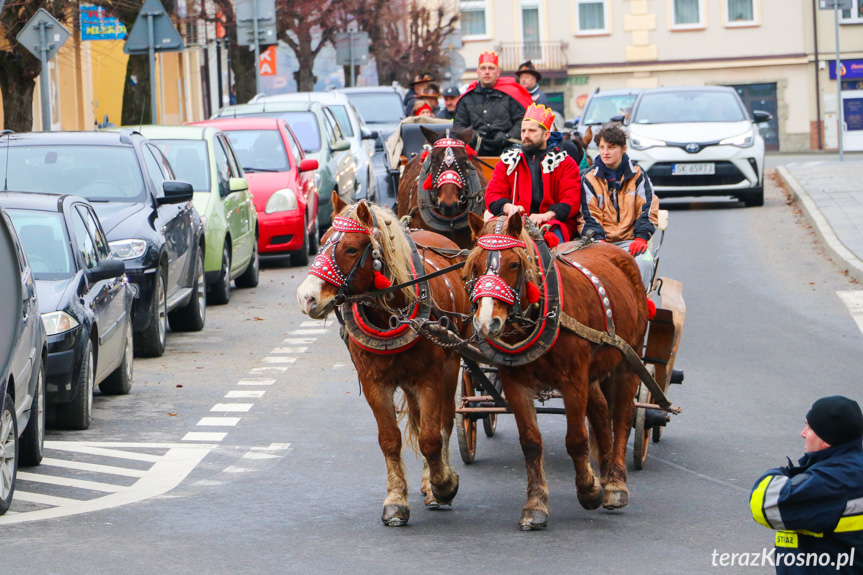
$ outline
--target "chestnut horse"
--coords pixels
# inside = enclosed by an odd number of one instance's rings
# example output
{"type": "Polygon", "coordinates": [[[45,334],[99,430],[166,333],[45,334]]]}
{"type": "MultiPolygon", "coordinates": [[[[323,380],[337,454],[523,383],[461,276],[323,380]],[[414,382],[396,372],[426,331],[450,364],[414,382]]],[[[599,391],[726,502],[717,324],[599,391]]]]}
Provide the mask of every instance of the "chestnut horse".
{"type": "Polygon", "coordinates": [[[452,312],[452,324],[461,335],[470,327],[466,319],[470,304],[457,269],[423,283],[393,292],[391,297],[374,298],[370,305],[351,304],[350,300],[381,287],[381,273],[394,284],[402,284],[417,275],[428,274],[449,266],[454,262],[422,247],[457,249],[447,238],[425,231],[415,232],[409,236],[391,210],[362,201],[349,207],[334,193],[334,225],[322,238],[323,248],[310,269],[310,274],[298,288],[297,298],[301,310],[312,318],[323,319],[339,305],[339,318],[345,329],[345,341],[357,371],[363,393],[377,421],[379,442],[387,467],[387,495],[383,503],[382,521],[389,526],[406,525],[409,519],[408,487],[401,455],[402,442],[394,396],[397,389],[402,389],[408,408],[408,420],[424,459],[422,491],[426,496],[425,504],[432,508],[451,503],[458,490],[458,475],[449,463],[449,442],[454,420],[454,399],[461,357],[454,351],[437,346],[405,323],[394,328],[390,319],[402,320],[413,306],[415,316],[419,308],[430,321],[452,312]],[[412,239],[421,245],[415,253],[412,247],[412,239]]]}
{"type": "Polygon", "coordinates": [[[425,154],[413,158],[407,163],[400,181],[398,195],[398,217],[410,216],[410,227],[414,229],[425,229],[439,233],[451,239],[461,248],[472,248],[470,228],[467,219],[468,213],[473,212],[480,215],[485,211],[484,196],[487,181],[474,154],[469,156],[467,145],[473,136],[473,131],[470,127],[459,133],[448,131],[439,133],[421,125],[421,130],[432,147],[428,154],[428,163],[425,154]]]}
{"type": "MultiPolygon", "coordinates": [[[[548,351],[531,362],[518,366],[499,366],[499,377],[508,404],[516,420],[527,469],[528,493],[520,521],[522,530],[542,529],[547,525],[548,491],[543,469],[543,446],[533,401],[538,392],[558,390],[563,398],[567,423],[566,448],[575,465],[577,497],[585,509],[595,509],[601,505],[610,510],[627,505],[626,445],[634,412],[634,400],[639,383],[638,377],[617,349],[592,343],[565,329],[561,329],[548,351]],[[598,452],[601,481],[596,477],[589,458],[590,447],[584,417],[590,421],[591,440],[598,452]]],[[[477,280],[472,296],[476,306],[473,322],[474,331],[491,342],[503,342],[512,345],[525,339],[524,320],[541,321],[536,305],[529,305],[542,292],[530,287],[543,288],[537,253],[519,214],[508,219],[496,218],[486,223],[476,215],[469,218],[475,239],[494,233],[499,238],[488,238],[484,245],[497,244],[491,252],[478,244],[468,257],[464,273],[466,280],[477,280]],[[513,317],[513,305],[519,301],[525,314],[519,318],[513,317]],[[488,289],[489,285],[504,293],[509,303],[488,289]],[[518,242],[499,236],[510,236],[518,242]]],[[[648,312],[637,265],[628,252],[610,244],[596,243],[567,255],[567,260],[579,263],[601,281],[593,282],[585,273],[558,259],[553,261],[559,275],[561,312],[594,329],[606,331],[606,314],[603,299],[613,312],[613,324],[618,335],[636,350],[641,350],[647,328],[648,312]]],[[[562,253],[570,244],[564,244],[557,249],[562,253]]]]}

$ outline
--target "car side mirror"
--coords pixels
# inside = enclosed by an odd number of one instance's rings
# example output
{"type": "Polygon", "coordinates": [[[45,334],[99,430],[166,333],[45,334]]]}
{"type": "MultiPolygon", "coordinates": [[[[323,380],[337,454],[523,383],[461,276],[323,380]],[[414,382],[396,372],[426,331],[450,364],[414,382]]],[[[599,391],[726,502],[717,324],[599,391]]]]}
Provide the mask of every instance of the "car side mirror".
{"type": "Polygon", "coordinates": [[[116,278],[125,274],[126,269],[125,264],[122,260],[110,258],[103,260],[95,267],[87,271],[86,274],[89,281],[96,282],[116,278]]]}
{"type": "Polygon", "coordinates": [[[247,182],[245,178],[235,178],[233,177],[229,179],[229,184],[228,188],[230,193],[246,191],[249,187],[247,182]]]}
{"type": "Polygon", "coordinates": [[[362,127],[361,130],[361,139],[366,140],[376,140],[380,137],[378,131],[369,130],[368,128],[362,127]]]}
{"type": "Polygon", "coordinates": [[[193,200],[194,192],[192,185],[186,182],[171,180],[166,180],[162,185],[164,196],[157,199],[159,205],[166,204],[178,204],[187,202],[193,200]]]}
{"type": "Polygon", "coordinates": [[[626,117],[625,115],[617,115],[610,118],[609,122],[614,123],[618,123],[623,124],[626,117]]]}
{"type": "Polygon", "coordinates": [[[573,121],[572,120],[568,120],[564,122],[564,128],[567,129],[572,129],[574,126],[575,125],[573,121]]]}
{"type": "Polygon", "coordinates": [[[331,147],[332,151],[337,152],[346,151],[350,149],[350,142],[344,139],[340,139],[335,142],[331,147]]]}
{"type": "Polygon", "coordinates": [[[318,161],[315,159],[307,158],[300,161],[299,167],[299,171],[301,172],[316,171],[319,167],[318,161]]]}
{"type": "Polygon", "coordinates": [[[773,115],[765,111],[756,110],[752,112],[753,122],[757,124],[768,122],[773,119],[773,115]]]}

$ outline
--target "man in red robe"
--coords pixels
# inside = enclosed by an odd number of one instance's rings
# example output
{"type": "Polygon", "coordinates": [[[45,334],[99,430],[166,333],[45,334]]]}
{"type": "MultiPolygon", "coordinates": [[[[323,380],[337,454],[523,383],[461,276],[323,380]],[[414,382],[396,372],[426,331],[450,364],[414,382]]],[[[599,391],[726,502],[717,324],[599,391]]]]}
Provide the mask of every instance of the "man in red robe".
{"type": "Polygon", "coordinates": [[[529,219],[538,226],[550,225],[552,233],[561,241],[567,241],[578,237],[581,197],[579,170],[578,165],[565,151],[558,147],[562,139],[559,133],[551,131],[554,115],[551,109],[541,105],[530,104],[520,125],[521,148],[511,148],[502,154],[486,190],[485,198],[487,210],[494,216],[521,213],[529,214],[529,219]]]}

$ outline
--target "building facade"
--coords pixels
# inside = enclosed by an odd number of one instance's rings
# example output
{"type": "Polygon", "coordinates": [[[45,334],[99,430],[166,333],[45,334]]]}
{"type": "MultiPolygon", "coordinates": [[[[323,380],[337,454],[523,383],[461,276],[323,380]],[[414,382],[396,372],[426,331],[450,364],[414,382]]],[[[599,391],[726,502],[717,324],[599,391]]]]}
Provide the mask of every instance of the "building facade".
{"type": "MultiPolygon", "coordinates": [[[[686,85],[725,85],[735,87],[749,110],[768,110],[775,119],[762,127],[768,149],[792,152],[838,147],[837,82],[834,75],[836,39],[833,12],[818,10],[818,0],[461,0],[459,4],[463,45],[461,53],[469,67],[462,80],[473,80],[478,55],[487,49],[499,52],[503,72],[513,72],[521,61],[531,59],[543,75],[542,86],[553,105],[571,119],[579,116],[587,96],[596,90],[686,85]]],[[[845,147],[850,150],[863,150],[863,0],[854,0],[855,8],[840,13],[839,38],[844,72],[842,104],[845,115],[845,147]]]]}

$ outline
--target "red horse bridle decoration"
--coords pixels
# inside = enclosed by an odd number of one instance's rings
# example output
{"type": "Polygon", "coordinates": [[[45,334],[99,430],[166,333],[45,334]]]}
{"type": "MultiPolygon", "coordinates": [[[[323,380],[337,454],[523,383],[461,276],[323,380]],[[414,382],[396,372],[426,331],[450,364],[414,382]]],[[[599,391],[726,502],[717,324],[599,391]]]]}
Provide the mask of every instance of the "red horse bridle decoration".
{"type": "Polygon", "coordinates": [[[340,292],[349,291],[353,277],[358,270],[364,266],[370,250],[373,261],[374,273],[374,284],[376,289],[383,289],[391,285],[391,281],[381,273],[382,265],[380,250],[374,246],[374,232],[366,228],[359,223],[349,218],[337,216],[333,220],[332,227],[335,231],[316,257],[309,270],[309,274],[314,275],[339,288],[340,292]],[[372,237],[372,241],[367,246],[362,255],[347,275],[343,274],[335,262],[335,254],[336,246],[346,233],[362,233],[372,237]],[[328,250],[331,255],[327,254],[328,250]]]}
{"type": "MultiPolygon", "coordinates": [[[[525,242],[516,238],[498,233],[481,236],[476,244],[489,252],[486,272],[476,280],[471,295],[471,299],[473,303],[484,297],[490,297],[501,301],[511,306],[517,301],[522,283],[526,283],[526,294],[529,304],[537,303],[541,296],[539,289],[531,282],[525,279],[522,271],[519,275],[518,286],[514,288],[510,287],[499,275],[500,258],[499,251],[515,248],[527,249],[525,242]]],[[[498,226],[498,232],[504,219],[500,219],[498,226]]]]}

